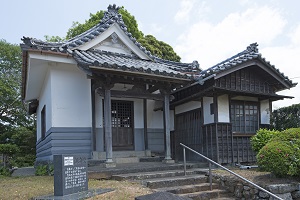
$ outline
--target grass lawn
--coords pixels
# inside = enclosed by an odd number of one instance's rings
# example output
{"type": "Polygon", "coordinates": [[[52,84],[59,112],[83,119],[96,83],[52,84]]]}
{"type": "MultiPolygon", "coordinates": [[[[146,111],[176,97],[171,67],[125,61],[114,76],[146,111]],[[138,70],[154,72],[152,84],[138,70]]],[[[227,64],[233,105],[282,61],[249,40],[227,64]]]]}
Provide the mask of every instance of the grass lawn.
{"type": "MultiPolygon", "coordinates": [[[[53,181],[53,176],[40,176],[18,177],[0,177],[0,200],[8,200],[17,199],[21,200],[28,199],[35,197],[49,194],[53,194],[54,190],[53,181]]],[[[96,188],[110,188],[114,189],[114,191],[96,196],[89,199],[100,199],[121,200],[134,199],[134,197],[143,195],[151,193],[151,190],[140,185],[141,184],[124,181],[102,180],[89,180],[89,189],[96,188]]]]}

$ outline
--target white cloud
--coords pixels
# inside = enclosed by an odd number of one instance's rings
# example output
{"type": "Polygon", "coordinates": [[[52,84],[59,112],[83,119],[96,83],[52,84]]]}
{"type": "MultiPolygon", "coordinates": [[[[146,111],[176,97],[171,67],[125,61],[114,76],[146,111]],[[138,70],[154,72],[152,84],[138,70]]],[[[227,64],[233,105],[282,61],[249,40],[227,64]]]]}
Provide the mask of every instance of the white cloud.
{"type": "Polygon", "coordinates": [[[189,21],[190,13],[195,3],[195,0],[182,0],[180,4],[180,8],[179,10],[176,14],[174,18],[177,23],[184,23],[189,21]]]}
{"type": "MultiPolygon", "coordinates": [[[[298,62],[298,58],[300,54],[300,48],[299,46],[295,46],[292,44],[287,46],[271,47],[265,48],[261,50],[262,55],[273,64],[277,68],[287,76],[295,83],[299,82],[300,83],[300,67],[296,66],[298,62]]],[[[273,108],[276,109],[282,107],[288,106],[292,104],[296,104],[300,102],[300,85],[299,86],[298,84],[297,86],[289,90],[285,90],[281,92],[277,93],[281,95],[292,96],[296,98],[290,99],[286,99],[283,101],[277,101],[273,103],[273,108]]]]}
{"type": "Polygon", "coordinates": [[[292,31],[290,35],[289,35],[291,40],[294,45],[300,45],[300,24],[293,30],[292,31]]]}
{"type": "Polygon", "coordinates": [[[205,69],[232,56],[245,49],[251,43],[258,42],[259,46],[259,50],[266,59],[277,68],[286,75],[294,82],[299,82],[299,86],[277,93],[281,95],[294,96],[295,98],[282,101],[277,101],[273,103],[273,108],[275,109],[300,102],[300,68],[297,64],[300,53],[300,24],[296,26],[292,30],[287,28],[287,22],[283,15],[279,10],[266,6],[261,7],[255,6],[241,12],[236,12],[228,14],[223,20],[218,23],[214,24],[208,21],[201,20],[194,24],[179,37],[175,46],[175,50],[182,58],[182,62],[190,62],[196,59],[200,64],[201,69],[205,69]],[[286,43],[281,42],[276,47],[275,43],[287,38],[291,39],[286,43]]]}
{"type": "Polygon", "coordinates": [[[202,67],[203,68],[207,68],[241,51],[247,47],[250,43],[257,42],[262,45],[268,45],[282,32],[286,22],[280,14],[278,10],[275,10],[265,6],[263,7],[257,7],[249,9],[244,12],[238,12],[230,14],[220,22],[216,24],[213,24],[206,21],[200,21],[192,26],[178,38],[178,42],[175,46],[175,49],[183,59],[184,62],[188,62],[197,59],[202,67]]]}
{"type": "Polygon", "coordinates": [[[163,30],[162,27],[155,23],[151,23],[153,24],[150,24],[150,33],[148,34],[152,35],[155,35],[159,33],[163,30]]]}

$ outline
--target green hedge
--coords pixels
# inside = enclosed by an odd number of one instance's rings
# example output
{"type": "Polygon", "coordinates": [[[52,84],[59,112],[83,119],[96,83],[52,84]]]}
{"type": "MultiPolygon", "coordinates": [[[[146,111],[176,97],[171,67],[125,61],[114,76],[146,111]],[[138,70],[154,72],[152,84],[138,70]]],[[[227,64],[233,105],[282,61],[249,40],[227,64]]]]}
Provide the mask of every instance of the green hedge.
{"type": "Polygon", "coordinates": [[[271,140],[274,136],[279,134],[279,131],[273,130],[263,129],[259,129],[255,135],[251,137],[251,142],[252,150],[256,152],[257,153],[271,140]]]}
{"type": "Polygon", "coordinates": [[[257,155],[257,161],[260,168],[264,170],[269,171],[273,173],[278,176],[300,176],[300,128],[293,128],[281,132],[277,134],[261,149],[257,155]]]}

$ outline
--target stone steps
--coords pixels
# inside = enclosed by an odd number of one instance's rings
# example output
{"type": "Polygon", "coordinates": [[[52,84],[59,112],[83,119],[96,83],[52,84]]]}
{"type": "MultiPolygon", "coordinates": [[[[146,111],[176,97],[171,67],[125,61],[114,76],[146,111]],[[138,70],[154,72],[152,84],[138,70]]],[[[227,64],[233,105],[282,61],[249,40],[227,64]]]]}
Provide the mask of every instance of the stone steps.
{"type": "MultiPolygon", "coordinates": [[[[210,184],[208,183],[199,183],[201,184],[186,185],[180,186],[168,187],[155,189],[155,191],[160,192],[169,192],[175,194],[180,194],[191,193],[199,191],[205,191],[210,190],[210,184]]],[[[218,184],[213,183],[212,185],[212,189],[217,189],[219,188],[218,184]]]]}
{"type": "Polygon", "coordinates": [[[217,199],[223,199],[221,198],[229,199],[227,198],[232,199],[226,196],[228,196],[228,192],[224,190],[216,189],[213,190],[200,191],[196,192],[183,194],[179,194],[179,196],[186,197],[195,200],[200,200],[217,199]]]}
{"type": "Polygon", "coordinates": [[[187,167],[186,176],[184,175],[183,164],[163,164],[160,162],[143,162],[145,163],[131,164],[125,164],[119,165],[115,168],[107,168],[91,167],[89,170],[89,178],[101,179],[101,176],[105,178],[117,180],[129,180],[138,182],[147,187],[152,189],[155,193],[176,195],[181,198],[188,199],[219,199],[228,200],[232,199],[225,190],[220,190],[219,185],[213,182],[212,189],[211,191],[208,181],[207,168],[198,168],[203,165],[188,164],[187,167]]]}
{"type": "MultiPolygon", "coordinates": [[[[135,173],[131,173],[115,175],[112,176],[112,179],[121,181],[122,180],[141,180],[158,178],[171,177],[179,176],[183,176],[184,175],[184,171],[181,169],[177,170],[173,170],[161,171],[147,172],[135,173]]],[[[197,174],[202,173],[194,170],[187,170],[186,173],[188,175],[197,174]]]]}
{"type": "MultiPolygon", "coordinates": [[[[183,164],[165,164],[154,162],[146,162],[142,163],[134,163],[118,164],[116,168],[106,168],[100,165],[98,166],[92,166],[88,168],[88,175],[89,179],[108,179],[112,178],[112,176],[116,175],[132,173],[144,173],[160,171],[176,170],[180,170],[183,171],[183,164]]],[[[198,166],[193,164],[188,164],[186,169],[190,169],[198,166]]]]}
{"type": "Polygon", "coordinates": [[[205,183],[207,182],[207,176],[203,175],[188,175],[186,176],[167,177],[162,178],[148,179],[142,181],[142,184],[149,188],[154,189],[161,188],[178,186],[187,185],[192,185],[196,184],[205,183]]]}
{"type": "Polygon", "coordinates": [[[219,189],[219,184],[213,183],[211,191],[210,189],[210,185],[208,182],[207,169],[198,168],[190,166],[186,172],[186,176],[184,176],[184,172],[182,168],[178,169],[170,169],[170,168],[158,171],[147,171],[131,173],[113,175],[112,178],[116,180],[125,180],[138,181],[143,185],[149,188],[153,189],[154,192],[163,193],[171,193],[179,196],[183,198],[196,199],[217,199],[230,200],[234,199],[229,196],[227,191],[219,189]]]}

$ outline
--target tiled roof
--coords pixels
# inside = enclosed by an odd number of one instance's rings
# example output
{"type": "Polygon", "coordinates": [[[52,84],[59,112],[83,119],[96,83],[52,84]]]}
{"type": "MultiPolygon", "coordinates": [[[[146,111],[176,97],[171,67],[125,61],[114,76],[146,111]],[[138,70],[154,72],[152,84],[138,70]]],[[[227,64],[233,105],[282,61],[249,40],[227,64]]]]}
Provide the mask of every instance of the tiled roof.
{"type": "Polygon", "coordinates": [[[184,64],[170,61],[161,60],[157,60],[154,62],[150,60],[145,60],[137,58],[136,56],[120,54],[108,52],[97,50],[89,50],[85,51],[81,50],[73,50],[73,56],[76,61],[83,66],[88,73],[90,70],[89,66],[101,67],[114,69],[118,69],[126,71],[136,71],[145,73],[152,74],[167,76],[182,78],[188,78],[188,72],[193,73],[197,68],[197,63],[193,63],[189,65],[184,64]]]}
{"type": "Polygon", "coordinates": [[[173,62],[159,58],[153,55],[134,38],[131,33],[128,32],[121,15],[118,12],[119,8],[114,5],[109,5],[108,10],[104,13],[104,17],[97,25],[85,32],[67,41],[56,43],[46,42],[33,38],[23,37],[24,44],[20,45],[24,49],[34,49],[71,54],[81,67],[89,73],[88,66],[93,65],[104,65],[106,62],[108,67],[113,65],[120,69],[127,70],[135,68],[135,70],[139,70],[146,73],[157,73],[168,76],[177,76],[189,78],[194,78],[190,74],[199,72],[200,71],[198,62],[188,63],[173,62]],[[129,56],[111,52],[102,51],[91,49],[86,51],[78,50],[78,47],[94,39],[105,31],[115,23],[117,23],[124,32],[135,45],[151,59],[147,60],[143,60],[133,56],[129,56]]]}
{"type": "Polygon", "coordinates": [[[201,84],[203,84],[205,80],[209,79],[222,72],[241,64],[254,59],[258,59],[259,60],[265,64],[277,74],[287,83],[292,87],[296,85],[298,83],[293,83],[289,78],[279,71],[280,70],[274,67],[276,66],[269,64],[271,63],[264,58],[263,58],[259,52],[257,46],[259,45],[256,43],[252,43],[254,44],[251,44],[243,51],[209,68],[200,72],[196,77],[195,79],[201,84]]]}

